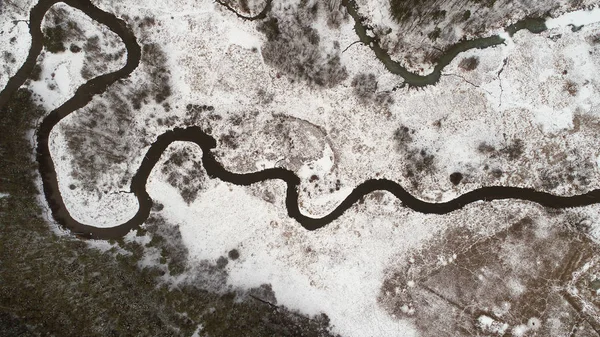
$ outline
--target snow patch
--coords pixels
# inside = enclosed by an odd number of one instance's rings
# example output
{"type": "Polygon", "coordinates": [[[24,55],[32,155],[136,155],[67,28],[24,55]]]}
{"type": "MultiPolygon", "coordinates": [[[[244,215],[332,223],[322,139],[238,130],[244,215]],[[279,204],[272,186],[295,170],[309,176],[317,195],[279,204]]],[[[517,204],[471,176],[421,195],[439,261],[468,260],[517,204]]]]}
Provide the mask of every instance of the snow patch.
{"type": "Polygon", "coordinates": [[[261,42],[259,38],[255,35],[251,34],[237,26],[229,26],[230,29],[227,34],[228,38],[230,44],[238,45],[246,49],[260,48],[261,42]]]}
{"type": "Polygon", "coordinates": [[[480,328],[485,332],[500,336],[504,335],[509,326],[508,324],[499,322],[488,316],[483,315],[478,318],[478,323],[480,328]]]}
{"type": "Polygon", "coordinates": [[[535,113],[535,120],[538,124],[542,126],[543,130],[550,133],[571,129],[573,126],[573,114],[571,110],[567,108],[567,109],[558,110],[547,107],[540,107],[535,113]]]}
{"type": "Polygon", "coordinates": [[[546,22],[546,26],[548,29],[552,29],[561,27],[574,26],[578,27],[579,26],[600,22],[600,7],[596,7],[591,10],[580,10],[564,14],[556,18],[549,18],[546,22]]]}

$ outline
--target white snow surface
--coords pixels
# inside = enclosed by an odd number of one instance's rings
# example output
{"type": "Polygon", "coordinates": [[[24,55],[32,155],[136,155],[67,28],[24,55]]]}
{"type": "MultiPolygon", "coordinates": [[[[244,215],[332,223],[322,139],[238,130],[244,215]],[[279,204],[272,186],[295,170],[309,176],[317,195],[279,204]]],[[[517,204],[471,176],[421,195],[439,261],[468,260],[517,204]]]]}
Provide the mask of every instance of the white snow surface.
{"type": "Polygon", "coordinates": [[[587,25],[600,22],[600,7],[596,7],[590,10],[580,10],[568,13],[565,14],[556,18],[550,18],[546,21],[546,25],[548,29],[570,26],[578,26],[587,25]]]}
{"type": "MultiPolygon", "coordinates": [[[[597,120],[600,101],[596,76],[600,67],[597,47],[587,41],[600,27],[594,23],[574,33],[566,26],[567,18],[548,21],[556,28],[539,35],[519,31],[505,46],[464,52],[445,69],[439,84],[419,90],[402,89],[389,93],[396,103],[384,108],[361,105],[352,91],[351,80],[361,72],[373,73],[378,80],[380,92],[389,90],[403,80],[388,73],[369,48],[357,43],[340,56],[349,73],[348,79],[332,89],[313,89],[298,81],[292,82],[265,63],[260,52],[265,37],[256,31],[254,23],[243,21],[210,0],[146,1],[142,7],[138,1],[94,0],[101,9],[121,15],[136,16],[155,15],[163,28],[144,32],[144,42],[158,41],[168,53],[174,95],[169,99],[181,107],[190,101],[213,105],[224,119],[212,132],[219,135],[231,128],[226,118],[242,112],[260,110],[254,119],[243,127],[254,131],[240,143],[236,151],[227,150],[219,159],[228,170],[240,173],[239,158],[249,161],[248,171],[269,167],[291,154],[281,152],[277,146],[261,147],[264,135],[261,126],[283,115],[287,120],[304,121],[326,130],[325,135],[310,135],[326,146],[307,145],[307,149],[323,154],[314,161],[301,163],[296,173],[303,179],[300,194],[301,211],[306,214],[321,215],[329,212],[359,183],[374,176],[395,180],[416,196],[427,201],[445,201],[484,185],[508,185],[545,190],[542,177],[546,169],[559,169],[567,159],[598,163],[588,174],[589,184],[579,188],[563,182],[549,192],[567,196],[600,187],[600,150],[597,145],[597,130],[580,120],[597,120]],[[393,134],[401,124],[414,130],[412,147],[435,154],[436,171],[421,178],[417,188],[403,174],[406,154],[397,152],[393,134]],[[511,162],[499,157],[492,160],[476,150],[482,141],[499,149],[517,137],[524,142],[523,156],[511,162]],[[339,179],[343,183],[340,191],[318,190],[306,182],[313,175],[319,175],[323,184],[339,179]],[[481,64],[469,73],[458,66],[463,57],[477,56],[481,64]],[[453,171],[467,172],[464,183],[454,187],[447,178],[453,171]],[[272,102],[258,106],[259,91],[273,94],[272,102]],[[483,166],[502,168],[503,176],[493,179],[483,166]],[[564,89],[573,83],[574,93],[564,89]]],[[[284,204],[285,186],[280,182],[267,181],[248,188],[211,180],[195,201],[188,206],[160,172],[163,157],[150,177],[147,188],[151,197],[165,206],[162,215],[178,226],[193,261],[214,260],[236,247],[242,256],[227,265],[228,283],[234,287],[250,288],[270,282],[280,304],[313,316],[323,311],[330,317],[334,332],[347,336],[413,336],[417,333],[409,321],[392,317],[376,301],[388,267],[448,227],[465,224],[490,234],[508,224],[513,215],[540,211],[538,206],[518,201],[478,202],[445,216],[420,214],[405,208],[386,192],[378,202],[369,198],[323,229],[309,232],[288,217],[284,204]],[[262,190],[272,191],[276,201],[270,203],[260,197],[262,190]]],[[[70,156],[58,127],[51,133],[51,148],[63,197],[74,219],[99,227],[115,226],[129,219],[138,208],[134,196],[109,186],[88,194],[68,187],[78,182],[71,177],[70,156]]],[[[49,110],[67,100],[81,83],[79,55],[45,56],[42,79],[53,78],[58,90],[49,91],[47,82],[33,83],[33,88],[49,110]]],[[[344,22],[339,31],[329,29],[322,18],[314,25],[324,46],[338,40],[343,49],[357,40],[351,20],[344,22]]],[[[576,210],[588,217],[597,239],[600,235],[600,207],[592,206],[576,210]]],[[[147,128],[149,142],[168,128],[147,128]]],[[[137,167],[146,149],[140,148],[139,155],[123,165],[137,167]]],[[[146,108],[136,117],[141,124],[152,111],[146,108]]],[[[285,2],[274,4],[274,12],[286,6],[285,2]]],[[[171,113],[183,115],[181,108],[171,113]]],[[[388,20],[380,13],[378,20],[388,20]]],[[[480,323],[491,326],[488,319],[480,323]]],[[[107,183],[111,172],[105,172],[107,183]]]]}

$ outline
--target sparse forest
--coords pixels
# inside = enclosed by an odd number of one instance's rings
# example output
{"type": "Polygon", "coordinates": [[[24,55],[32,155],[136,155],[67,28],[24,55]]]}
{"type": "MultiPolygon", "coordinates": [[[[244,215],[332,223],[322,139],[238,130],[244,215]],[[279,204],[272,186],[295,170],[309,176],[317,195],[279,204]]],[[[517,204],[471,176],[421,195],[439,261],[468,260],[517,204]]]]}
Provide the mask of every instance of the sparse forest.
{"type": "Polygon", "coordinates": [[[257,29],[266,36],[267,40],[262,49],[262,54],[266,62],[284,73],[294,80],[302,80],[320,87],[330,88],[337,85],[348,77],[346,68],[341,64],[339,55],[340,51],[339,44],[333,42],[331,46],[324,46],[317,30],[311,27],[312,22],[320,10],[325,10],[319,2],[305,2],[303,6],[299,6],[297,13],[286,13],[287,15],[281,17],[270,15],[258,25],[257,29]]]}

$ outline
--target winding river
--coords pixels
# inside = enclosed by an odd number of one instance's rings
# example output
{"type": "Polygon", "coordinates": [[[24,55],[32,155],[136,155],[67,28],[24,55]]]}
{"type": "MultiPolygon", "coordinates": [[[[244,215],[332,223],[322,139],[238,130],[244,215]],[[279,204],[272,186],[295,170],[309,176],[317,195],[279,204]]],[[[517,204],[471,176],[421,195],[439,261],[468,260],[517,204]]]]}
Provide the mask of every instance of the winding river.
{"type": "MultiPolygon", "coordinates": [[[[46,116],[37,130],[37,159],[42,180],[44,193],[56,221],[80,236],[97,239],[117,238],[140,226],[148,217],[153,203],[146,189],[147,180],[152,170],[167,147],[175,141],[184,141],[197,144],[203,150],[202,163],[209,177],[238,185],[249,185],[268,180],[279,179],[287,184],[286,205],[289,216],[295,219],[307,230],[316,230],[332,222],[368,193],[380,190],[389,192],[401,200],[404,206],[421,213],[445,214],[454,211],[474,202],[504,199],[514,199],[534,202],[546,207],[563,208],[591,205],[600,202],[600,188],[584,194],[566,197],[524,188],[497,186],[479,188],[444,203],[431,203],[417,199],[394,181],[382,179],[371,179],[360,184],[330,213],[320,218],[312,218],[304,215],[299,211],[298,194],[300,180],[292,171],[281,168],[273,168],[245,174],[238,174],[227,171],[215,158],[211,150],[217,146],[216,140],[198,127],[176,128],[159,136],[148,150],[131,183],[130,190],[137,198],[139,207],[135,216],[126,222],[110,228],[99,228],[81,223],[72,218],[64,203],[59,188],[54,164],[49,145],[49,136],[52,129],[65,117],[88,104],[94,96],[102,93],[113,83],[128,76],[139,65],[141,50],[134,35],[127,27],[126,23],[113,15],[97,8],[88,0],[42,0],[31,10],[29,27],[32,38],[32,45],[26,61],[0,93],[0,107],[4,106],[30,74],[43,47],[42,42],[41,22],[45,14],[54,3],[61,2],[80,10],[93,19],[106,26],[119,36],[125,44],[128,52],[126,65],[117,71],[94,78],[80,87],[72,98],[46,116]]],[[[405,68],[400,75],[410,84],[418,85],[424,81],[435,83],[439,77],[439,71],[424,77],[408,72],[405,68]]],[[[493,45],[497,40],[485,40],[484,45],[493,45]]],[[[459,52],[451,51],[447,57],[455,57],[459,52]]],[[[475,42],[471,48],[481,48],[481,44],[475,42]]],[[[461,51],[469,45],[461,45],[461,51]]]]}
{"type": "MultiPolygon", "coordinates": [[[[425,75],[421,75],[411,72],[398,62],[394,61],[387,51],[380,46],[378,38],[369,36],[367,31],[373,31],[372,27],[363,23],[364,19],[359,15],[356,4],[354,0],[342,0],[342,4],[346,9],[355,22],[354,30],[363,44],[369,47],[383,64],[389,72],[400,76],[405,80],[404,84],[410,87],[421,87],[435,84],[439,81],[442,74],[442,70],[453,61],[455,57],[462,52],[472,49],[482,49],[499,45],[504,43],[505,39],[498,35],[461,41],[449,46],[435,62],[435,66],[431,73],[425,75]]],[[[538,33],[546,31],[545,20],[540,18],[526,18],[507,27],[505,31],[510,37],[520,30],[525,29],[533,33],[538,33]]]]}

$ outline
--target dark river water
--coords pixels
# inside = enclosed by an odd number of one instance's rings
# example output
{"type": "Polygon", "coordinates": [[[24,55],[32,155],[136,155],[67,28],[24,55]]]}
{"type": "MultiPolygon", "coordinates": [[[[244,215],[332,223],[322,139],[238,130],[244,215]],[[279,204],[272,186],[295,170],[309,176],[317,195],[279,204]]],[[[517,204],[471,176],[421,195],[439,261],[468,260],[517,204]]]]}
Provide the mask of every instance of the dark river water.
{"type": "MultiPolygon", "coordinates": [[[[381,61],[389,72],[401,76],[404,80],[406,85],[413,87],[419,87],[436,84],[439,80],[443,69],[454,60],[459,53],[472,49],[481,49],[495,46],[505,43],[504,39],[498,35],[468,40],[463,40],[447,47],[441,57],[436,60],[436,64],[432,72],[427,75],[420,75],[411,72],[399,63],[393,60],[386,50],[381,47],[377,38],[368,35],[368,31],[372,31],[371,27],[363,23],[363,20],[358,13],[354,0],[342,0],[342,3],[346,8],[350,16],[354,19],[355,23],[354,28],[361,42],[370,48],[374,52],[376,57],[381,61]]],[[[545,19],[541,18],[526,18],[507,27],[505,31],[511,36],[517,32],[524,29],[534,33],[540,33],[546,30],[545,19]]]]}

